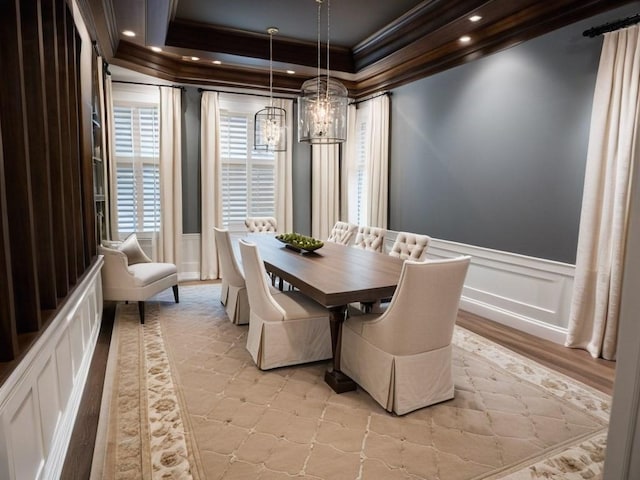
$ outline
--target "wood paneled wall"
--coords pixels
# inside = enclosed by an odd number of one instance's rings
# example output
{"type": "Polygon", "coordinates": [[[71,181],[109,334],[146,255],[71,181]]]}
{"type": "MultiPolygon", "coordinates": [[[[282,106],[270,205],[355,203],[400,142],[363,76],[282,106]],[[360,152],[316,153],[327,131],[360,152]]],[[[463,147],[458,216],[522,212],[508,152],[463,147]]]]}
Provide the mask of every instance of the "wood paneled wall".
{"type": "Polygon", "coordinates": [[[8,0],[0,2],[0,68],[3,72],[0,91],[0,384],[14,365],[44,329],[59,307],[95,258],[96,252],[95,218],[92,195],[91,139],[83,134],[91,116],[82,113],[80,70],[82,41],[66,0],[8,0]]]}

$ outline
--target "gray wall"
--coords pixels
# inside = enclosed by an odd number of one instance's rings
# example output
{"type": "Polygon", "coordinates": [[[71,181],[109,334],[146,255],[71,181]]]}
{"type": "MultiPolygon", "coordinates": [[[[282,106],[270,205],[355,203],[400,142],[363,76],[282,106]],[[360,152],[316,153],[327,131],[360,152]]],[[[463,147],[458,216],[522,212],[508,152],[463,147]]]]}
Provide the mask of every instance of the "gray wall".
{"type": "Polygon", "coordinates": [[[389,229],[427,233],[433,237],[570,263],[575,261],[592,100],[602,40],[583,37],[582,32],[587,28],[635,13],[637,7],[627,6],[556,31],[507,50],[401,87],[392,92],[391,107],[389,229]]]}
{"type": "Polygon", "coordinates": [[[201,95],[196,87],[186,87],[182,94],[183,116],[182,129],[182,178],[183,200],[183,233],[200,233],[201,221],[200,154],[200,103],[201,95]]]}

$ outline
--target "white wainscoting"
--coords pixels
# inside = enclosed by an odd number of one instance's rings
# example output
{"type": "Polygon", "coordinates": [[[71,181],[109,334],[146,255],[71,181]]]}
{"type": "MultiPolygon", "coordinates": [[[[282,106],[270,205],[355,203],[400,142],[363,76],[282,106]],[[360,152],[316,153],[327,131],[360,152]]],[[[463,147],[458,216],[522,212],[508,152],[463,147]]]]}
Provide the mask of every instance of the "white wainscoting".
{"type": "MultiPolygon", "coordinates": [[[[461,301],[462,309],[539,337],[563,344],[566,337],[575,266],[563,263],[438,239],[432,239],[428,254],[429,258],[446,258],[469,254],[472,258],[461,301]]],[[[199,280],[200,234],[183,235],[183,259],[179,272],[180,280],[199,280]]],[[[388,231],[385,237],[385,248],[389,251],[398,232],[388,231]]]]}
{"type": "Polygon", "coordinates": [[[100,272],[103,262],[101,256],[69,296],[50,324],[0,388],[0,479],[6,480],[39,479],[46,480],[59,478],[61,472],[100,328],[103,304],[100,272]]]}

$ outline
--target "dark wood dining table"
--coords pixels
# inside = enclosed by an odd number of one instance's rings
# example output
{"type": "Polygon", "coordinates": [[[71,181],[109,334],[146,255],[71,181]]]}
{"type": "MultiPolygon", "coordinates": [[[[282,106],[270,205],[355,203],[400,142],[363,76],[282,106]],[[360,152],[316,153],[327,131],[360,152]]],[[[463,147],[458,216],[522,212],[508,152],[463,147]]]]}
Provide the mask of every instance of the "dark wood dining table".
{"type": "Polygon", "coordinates": [[[349,304],[357,302],[366,303],[373,303],[380,299],[391,297],[396,289],[403,263],[401,259],[384,254],[355,248],[331,242],[325,242],[323,247],[313,252],[298,252],[289,248],[270,234],[248,234],[245,239],[257,245],[267,271],[282,279],[303,293],[329,309],[333,358],[332,369],[326,372],[325,381],[339,394],[356,388],[356,383],[340,370],[340,345],[342,324],[349,304]]]}

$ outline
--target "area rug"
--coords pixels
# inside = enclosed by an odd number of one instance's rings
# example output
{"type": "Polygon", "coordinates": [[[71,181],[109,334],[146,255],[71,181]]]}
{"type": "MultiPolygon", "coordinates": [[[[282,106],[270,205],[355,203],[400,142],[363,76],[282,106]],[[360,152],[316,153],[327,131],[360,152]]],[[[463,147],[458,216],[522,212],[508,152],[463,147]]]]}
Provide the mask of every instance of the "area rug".
{"type": "Polygon", "coordinates": [[[219,301],[220,284],[181,285],[181,303],[175,304],[169,290],[146,304],[146,325],[140,325],[136,305],[118,305],[109,362],[92,478],[125,479],[282,479],[301,478],[319,480],[361,479],[454,480],[491,479],[596,479],[602,476],[610,397],[457,326],[454,333],[455,399],[398,417],[383,410],[363,389],[337,395],[322,380],[329,361],[262,372],[256,368],[245,348],[247,326],[232,325],[219,301]]]}

